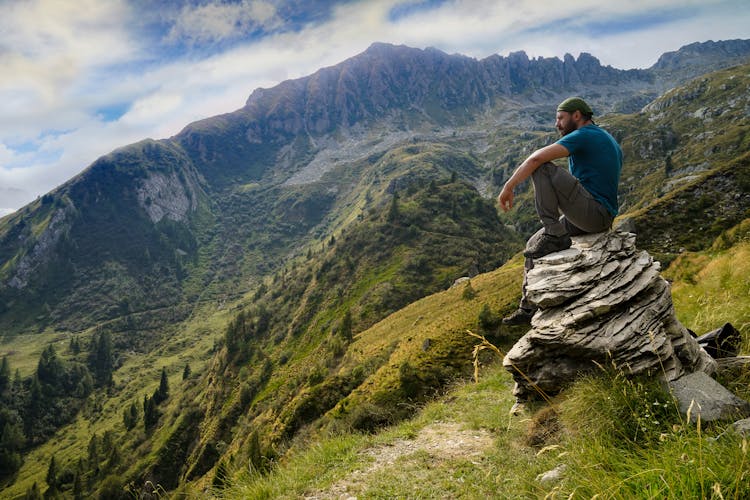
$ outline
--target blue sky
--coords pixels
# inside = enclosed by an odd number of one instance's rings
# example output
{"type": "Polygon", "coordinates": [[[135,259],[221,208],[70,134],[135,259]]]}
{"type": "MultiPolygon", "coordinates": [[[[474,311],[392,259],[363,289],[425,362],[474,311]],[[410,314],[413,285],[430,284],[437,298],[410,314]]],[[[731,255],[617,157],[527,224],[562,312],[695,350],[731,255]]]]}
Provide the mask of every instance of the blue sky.
{"type": "Polygon", "coordinates": [[[599,0],[358,0],[0,0],[0,216],[7,214],[71,178],[104,153],[147,137],[158,139],[173,136],[191,121],[239,109],[255,87],[270,87],[286,79],[302,77],[364,51],[372,42],[386,42],[422,48],[433,47],[478,58],[524,50],[533,58],[590,52],[603,63],[624,69],[651,66],[662,53],[696,41],[750,38],[750,6],[746,0],[634,0],[616,3],[599,0]]]}

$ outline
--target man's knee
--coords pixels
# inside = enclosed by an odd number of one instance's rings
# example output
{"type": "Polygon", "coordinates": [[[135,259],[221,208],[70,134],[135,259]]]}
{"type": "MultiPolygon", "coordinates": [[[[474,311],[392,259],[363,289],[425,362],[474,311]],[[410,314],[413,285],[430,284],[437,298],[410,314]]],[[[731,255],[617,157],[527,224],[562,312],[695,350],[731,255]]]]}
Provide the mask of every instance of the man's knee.
{"type": "Polygon", "coordinates": [[[545,176],[550,177],[555,173],[555,169],[559,168],[551,162],[546,162],[538,167],[532,174],[532,178],[536,179],[541,176],[545,176]]]}

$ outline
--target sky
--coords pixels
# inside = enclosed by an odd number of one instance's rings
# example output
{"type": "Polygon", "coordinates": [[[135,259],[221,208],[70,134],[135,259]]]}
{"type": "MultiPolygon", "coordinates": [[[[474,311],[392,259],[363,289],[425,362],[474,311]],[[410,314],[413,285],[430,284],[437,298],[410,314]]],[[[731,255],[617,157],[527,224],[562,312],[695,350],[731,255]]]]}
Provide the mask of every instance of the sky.
{"type": "Polygon", "coordinates": [[[457,53],[480,58],[523,50],[531,57],[560,57],[588,52],[605,64],[621,69],[646,68],[654,64],[661,54],[693,42],[750,38],[750,4],[745,0],[631,0],[618,2],[587,0],[245,0],[0,0],[0,217],[14,211],[80,173],[97,158],[121,146],[147,138],[160,139],[173,136],[192,121],[240,109],[253,90],[314,73],[319,68],[334,65],[361,52],[377,41],[421,48],[434,47],[451,54],[457,53]]]}

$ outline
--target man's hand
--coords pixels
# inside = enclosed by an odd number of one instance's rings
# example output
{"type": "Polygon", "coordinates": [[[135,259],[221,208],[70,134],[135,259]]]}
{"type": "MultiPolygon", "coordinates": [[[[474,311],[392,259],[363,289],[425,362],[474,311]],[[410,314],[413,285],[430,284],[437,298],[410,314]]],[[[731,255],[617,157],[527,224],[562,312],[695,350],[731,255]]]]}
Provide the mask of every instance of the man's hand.
{"type": "Polygon", "coordinates": [[[536,169],[541,165],[547,162],[570,155],[568,150],[560,144],[555,143],[534,151],[516,170],[510,178],[505,184],[498,198],[498,202],[502,210],[506,212],[512,208],[514,196],[513,189],[526,179],[531,176],[536,169]]]}
{"type": "Polygon", "coordinates": [[[513,204],[514,196],[513,189],[506,183],[498,197],[498,202],[502,211],[506,212],[512,208],[513,204]]]}

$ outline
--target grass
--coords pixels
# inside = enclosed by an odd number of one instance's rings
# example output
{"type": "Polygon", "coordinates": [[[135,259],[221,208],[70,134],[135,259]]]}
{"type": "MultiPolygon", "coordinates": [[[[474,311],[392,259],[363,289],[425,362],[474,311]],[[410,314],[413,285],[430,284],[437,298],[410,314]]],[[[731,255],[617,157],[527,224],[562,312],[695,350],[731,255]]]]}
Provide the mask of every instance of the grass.
{"type": "Polygon", "coordinates": [[[686,326],[700,335],[720,327],[727,322],[731,322],[747,338],[750,333],[750,269],[750,242],[743,241],[726,249],[684,254],[679,257],[664,274],[667,278],[674,279],[672,294],[678,319],[686,326]]]}
{"type": "MultiPolygon", "coordinates": [[[[422,497],[426,492],[425,488],[447,491],[449,483],[454,482],[457,488],[466,483],[467,475],[481,475],[485,472],[473,471],[471,460],[464,458],[440,460],[427,450],[417,449],[401,456],[394,456],[392,462],[373,468],[379,453],[406,441],[413,440],[426,428],[436,422],[455,422],[462,428],[473,430],[507,430],[510,423],[507,411],[511,404],[510,377],[496,365],[480,384],[458,382],[447,396],[420,408],[416,417],[377,434],[348,433],[338,434],[291,451],[271,473],[264,476],[243,472],[232,487],[224,493],[224,498],[297,498],[311,494],[325,495],[333,486],[346,482],[346,494],[360,498],[378,498],[411,497],[412,492],[422,497]],[[354,471],[367,478],[366,484],[348,483],[347,477],[358,475],[354,471]],[[415,474],[422,476],[415,482],[415,474]],[[494,411],[487,411],[488,406],[494,411]]],[[[486,452],[491,455],[496,449],[494,443],[486,452]]],[[[474,457],[481,462],[485,458],[474,457]]]]}
{"type": "MultiPolygon", "coordinates": [[[[607,374],[581,382],[553,402],[553,408],[518,419],[509,418],[511,378],[496,362],[480,366],[479,383],[458,379],[436,400],[407,407],[413,418],[375,434],[357,433],[340,426],[325,427],[327,437],[312,433],[293,443],[292,449],[265,476],[252,472],[238,459],[228,464],[234,479],[224,498],[293,498],[339,492],[360,498],[583,498],[699,498],[720,494],[725,498],[742,498],[750,492],[746,442],[733,434],[712,440],[726,429],[718,426],[703,429],[685,424],[673,406],[653,386],[607,374]],[[490,437],[491,445],[463,455],[447,455],[438,448],[421,447],[425,435],[448,425],[458,433],[476,432],[490,437]],[[537,476],[562,464],[567,466],[563,480],[550,484],[539,483],[537,476]],[[404,451],[383,462],[378,455],[387,449],[404,451]]],[[[431,339],[431,350],[463,342],[468,350],[476,342],[465,334],[467,328],[475,329],[479,311],[485,303],[502,312],[518,289],[522,261],[515,259],[501,269],[472,278],[473,300],[463,299],[464,287],[457,287],[417,301],[358,335],[340,365],[342,373],[387,350],[386,360],[362,387],[347,398],[353,407],[372,398],[375,389],[395,385],[402,362],[421,363],[424,340],[431,339]]],[[[167,366],[173,395],[180,389],[179,373],[189,360],[194,373],[202,371],[209,349],[232,314],[230,308],[215,313],[202,309],[186,326],[174,329],[170,345],[144,356],[129,358],[116,374],[118,383],[126,385],[95,420],[83,418],[28,456],[20,476],[26,479],[3,493],[22,494],[35,480],[43,486],[48,459],[54,449],[59,463],[70,464],[83,454],[91,434],[114,428],[122,436],[122,407],[156,388],[161,366],[167,366]],[[174,349],[175,342],[190,350],[174,349]]],[[[747,338],[747,279],[748,242],[730,237],[730,243],[702,253],[684,253],[668,271],[674,282],[675,306],[683,322],[694,328],[714,310],[712,318],[735,323],[747,338]],[[691,295],[712,296],[728,285],[732,293],[710,304],[691,302],[691,295]],[[704,315],[688,316],[694,309],[704,315]]],[[[147,439],[142,436],[122,449],[155,448],[167,438],[167,429],[147,439]]],[[[204,498],[204,484],[185,486],[177,495],[204,498]]],[[[449,435],[435,438],[443,446],[453,438],[449,435]]]]}
{"type": "Polygon", "coordinates": [[[417,409],[413,418],[377,434],[342,433],[294,449],[266,475],[241,471],[228,489],[220,493],[226,499],[267,498],[337,498],[341,495],[366,499],[405,498],[565,498],[628,499],[641,498],[746,498],[750,491],[750,468],[746,438],[727,431],[723,425],[688,424],[656,382],[627,379],[615,373],[605,373],[580,381],[548,406],[524,418],[509,417],[508,410],[512,404],[510,376],[497,362],[483,368],[479,383],[458,380],[445,395],[417,409]],[[457,454],[449,451],[463,435],[488,435],[491,444],[457,454]],[[538,475],[565,464],[562,480],[543,484],[538,475]],[[452,433],[441,435],[431,431],[451,424],[452,433]]]}
{"type": "Polygon", "coordinates": [[[27,377],[31,375],[36,371],[40,355],[44,348],[48,345],[52,344],[58,354],[66,354],[69,344],[69,338],[67,334],[47,330],[43,333],[3,337],[0,340],[0,359],[7,356],[13,375],[17,369],[22,377],[27,377]]]}
{"type": "MultiPolygon", "coordinates": [[[[507,413],[512,403],[510,375],[496,362],[483,358],[478,384],[465,379],[455,381],[445,393],[434,400],[412,408],[414,417],[375,434],[350,432],[337,427],[326,437],[299,443],[265,475],[250,473],[235,463],[235,479],[222,498],[336,498],[342,495],[365,499],[398,498],[593,498],[601,499],[702,498],[742,499],[750,497],[750,461],[747,438],[732,431],[727,423],[690,423],[658,382],[646,379],[629,379],[615,372],[605,372],[580,380],[552,401],[522,418],[511,418],[507,413]],[[425,435],[444,425],[454,425],[455,433],[436,438],[445,447],[464,431],[489,435],[492,445],[452,457],[444,448],[423,446],[425,435]],[[539,475],[564,465],[561,479],[544,483],[539,475]],[[380,458],[389,449],[390,460],[380,458]]],[[[682,254],[664,274],[673,281],[674,305],[680,321],[700,333],[731,322],[740,329],[747,345],[750,325],[747,300],[750,243],[734,229],[709,251],[682,254]]],[[[404,331],[407,323],[420,326],[411,330],[416,340],[434,334],[433,319],[443,326],[469,323],[460,311],[450,311],[450,294],[460,295],[460,289],[435,295],[408,307],[360,335],[381,339],[370,347],[382,347],[390,331],[404,331]]],[[[492,279],[492,272],[471,280],[480,297],[474,303],[490,299],[486,290],[492,279]]],[[[746,399],[750,373],[725,385],[746,399]]],[[[391,372],[397,364],[395,355],[386,366],[391,372]]],[[[359,356],[373,354],[364,348],[359,356]]]]}
{"type": "MultiPolygon", "coordinates": [[[[78,459],[87,457],[87,447],[90,439],[95,433],[101,438],[106,430],[113,430],[124,455],[132,452],[146,440],[140,420],[136,429],[125,435],[122,412],[134,400],[142,413],[143,394],[151,394],[158,387],[161,367],[167,366],[172,397],[165,403],[164,414],[172,413],[179,400],[179,396],[186,384],[180,379],[186,362],[190,364],[194,377],[201,373],[210,359],[213,342],[219,336],[230,315],[229,310],[213,311],[206,309],[196,311],[193,318],[173,331],[169,340],[163,347],[146,354],[131,352],[115,374],[115,384],[119,389],[112,395],[106,398],[97,393],[91,396],[87,406],[73,423],[62,428],[46,443],[30,451],[24,458],[24,463],[18,474],[19,480],[2,491],[2,498],[14,498],[22,495],[36,482],[44,492],[47,486],[45,480],[50,457],[55,454],[59,466],[74,468],[78,459]],[[99,411],[92,409],[97,398],[103,401],[99,411]],[[179,344],[184,348],[176,352],[170,347],[179,344]]],[[[28,375],[36,369],[39,353],[49,342],[54,342],[57,353],[66,358],[69,333],[44,334],[21,336],[13,340],[14,354],[9,357],[12,370],[19,368],[22,374],[28,375]]],[[[167,427],[152,435],[152,448],[157,449],[159,442],[166,439],[167,427]]],[[[136,470],[141,464],[136,461],[130,464],[136,470]]],[[[79,336],[83,340],[88,338],[88,334],[84,333],[79,336]]]]}

